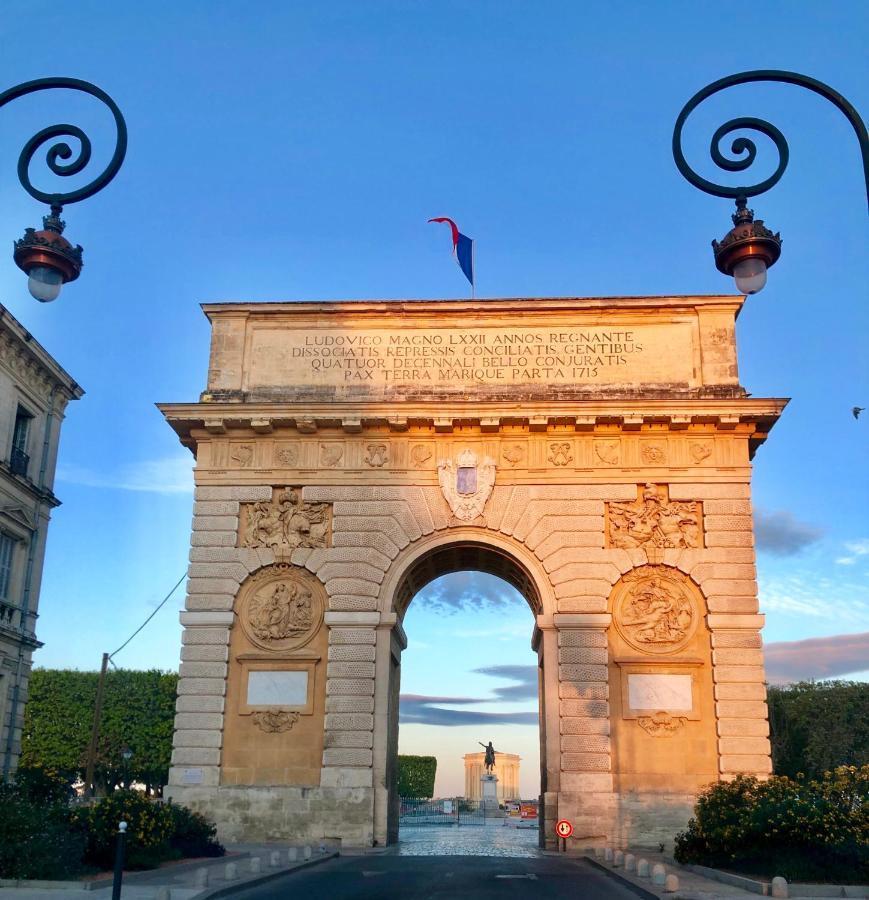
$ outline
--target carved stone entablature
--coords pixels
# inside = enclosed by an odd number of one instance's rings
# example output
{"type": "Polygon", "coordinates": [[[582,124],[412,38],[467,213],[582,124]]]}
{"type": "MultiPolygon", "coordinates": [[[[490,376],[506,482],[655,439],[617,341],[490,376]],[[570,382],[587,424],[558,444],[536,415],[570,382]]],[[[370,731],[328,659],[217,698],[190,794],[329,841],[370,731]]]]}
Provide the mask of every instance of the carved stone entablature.
{"type": "Polygon", "coordinates": [[[637,501],[629,503],[611,502],[607,504],[607,546],[620,549],[653,548],[699,548],[703,546],[702,531],[702,504],[698,501],[669,501],[666,486],[659,486],[649,483],[639,488],[637,501]]]}
{"type": "Polygon", "coordinates": [[[637,719],[638,725],[649,734],[654,737],[667,737],[671,736],[681,729],[687,721],[687,717],[681,717],[673,716],[666,712],[661,711],[656,713],[651,716],[642,716],[637,719]]]}
{"type": "Polygon", "coordinates": [[[296,548],[324,548],[331,545],[332,504],[302,501],[300,488],[275,488],[273,500],[242,504],[240,525],[239,546],[251,548],[268,548],[273,550],[277,556],[287,556],[296,548]]]}
{"type": "Polygon", "coordinates": [[[246,635],[254,644],[267,650],[284,651],[297,648],[309,642],[320,628],[324,611],[324,603],[320,592],[305,571],[291,565],[279,563],[259,570],[243,585],[238,605],[239,620],[246,635]]]}
{"type": "Polygon", "coordinates": [[[276,733],[285,732],[291,730],[300,717],[300,713],[296,711],[280,710],[261,710],[253,713],[252,718],[255,725],[262,731],[268,733],[276,733]]]}
{"type": "Polygon", "coordinates": [[[459,453],[456,463],[451,459],[441,460],[438,464],[439,482],[445,498],[456,519],[465,522],[472,521],[481,516],[494,486],[496,473],[496,461],[487,455],[479,462],[477,454],[467,449],[459,453]]]}
{"type": "Polygon", "coordinates": [[[675,652],[686,646],[693,636],[699,620],[695,589],[687,577],[674,568],[660,565],[646,565],[633,570],[624,576],[615,588],[612,605],[613,621],[620,634],[632,647],[645,653],[662,654],[675,652]]]}

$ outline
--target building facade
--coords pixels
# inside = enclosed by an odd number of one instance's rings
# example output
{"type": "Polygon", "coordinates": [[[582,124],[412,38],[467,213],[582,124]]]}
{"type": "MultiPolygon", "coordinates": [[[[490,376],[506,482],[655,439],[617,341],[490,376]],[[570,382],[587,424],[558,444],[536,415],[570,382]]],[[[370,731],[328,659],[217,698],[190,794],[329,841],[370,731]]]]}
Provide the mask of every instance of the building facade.
{"type": "Polygon", "coordinates": [[[50,511],[60,504],[52,491],[62,421],[68,401],[80,398],[84,392],[6,309],[0,306],[0,752],[3,776],[8,777],[17,767],[33,651],[41,645],[36,637],[40,585],[50,511]]]}
{"type": "MultiPolygon", "coordinates": [[[[495,763],[492,773],[497,777],[497,798],[499,802],[521,799],[519,779],[520,756],[508,753],[497,752],[495,763]]],[[[465,778],[465,799],[478,801],[482,800],[481,778],[487,771],[485,767],[485,752],[464,754],[465,778]]]]}
{"type": "Polygon", "coordinates": [[[577,847],[603,842],[654,848],[686,825],[696,794],[708,784],[743,772],[765,777],[771,770],[751,504],[751,461],[787,402],[750,396],[739,382],[734,331],[741,295],[390,302],[213,304],[204,308],[213,326],[208,383],[198,402],[160,406],[181,441],[195,453],[195,499],[174,746],[167,794],[215,819],[222,840],[333,841],[368,846],[396,840],[398,713],[405,612],[420,588],[441,575],[466,570],[489,572],[513,584],[530,606],[529,638],[539,665],[541,839],[554,846],[556,820],[571,819],[577,847]]]}

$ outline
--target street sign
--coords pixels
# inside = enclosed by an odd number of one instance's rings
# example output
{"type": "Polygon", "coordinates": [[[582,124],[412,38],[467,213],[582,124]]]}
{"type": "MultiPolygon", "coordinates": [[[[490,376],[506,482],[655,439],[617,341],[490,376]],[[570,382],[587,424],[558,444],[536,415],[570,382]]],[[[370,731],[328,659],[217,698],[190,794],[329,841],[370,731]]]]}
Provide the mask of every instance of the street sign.
{"type": "Polygon", "coordinates": [[[565,819],[563,819],[558,821],[555,827],[556,834],[561,838],[565,839],[571,836],[573,832],[573,827],[571,822],[565,819]]]}

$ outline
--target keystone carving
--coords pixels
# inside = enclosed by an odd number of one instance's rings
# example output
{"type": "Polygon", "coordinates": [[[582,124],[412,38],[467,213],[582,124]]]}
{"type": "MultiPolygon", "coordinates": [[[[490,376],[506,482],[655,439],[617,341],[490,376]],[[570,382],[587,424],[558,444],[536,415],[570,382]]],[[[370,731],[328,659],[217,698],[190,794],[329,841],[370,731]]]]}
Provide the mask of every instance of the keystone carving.
{"type": "Polygon", "coordinates": [[[671,736],[682,728],[688,720],[684,717],[675,717],[665,712],[656,712],[653,716],[639,717],[637,721],[639,726],[644,729],[647,733],[654,737],[666,737],[671,736]]]}
{"type": "Polygon", "coordinates": [[[297,567],[286,564],[276,564],[260,570],[246,582],[242,589],[238,606],[239,620],[246,635],[254,644],[267,650],[282,651],[296,648],[307,643],[319,629],[323,616],[324,607],[320,592],[315,589],[297,567]]]}
{"type": "Polygon", "coordinates": [[[702,546],[702,508],[699,501],[668,501],[666,487],[647,483],[641,490],[638,500],[631,503],[611,502],[607,504],[607,532],[608,546],[621,549],[650,548],[698,548],[702,546]]]}
{"type": "Polygon", "coordinates": [[[438,464],[438,472],[441,489],[456,519],[463,521],[472,521],[482,515],[486,503],[492,491],[495,481],[496,461],[487,455],[479,465],[477,454],[470,450],[464,450],[459,455],[455,464],[452,460],[441,460],[438,464]]]}
{"type": "Polygon", "coordinates": [[[684,647],[692,637],[698,621],[698,617],[693,590],[683,574],[672,568],[658,565],[647,565],[634,570],[625,575],[617,587],[612,605],[614,621],[618,630],[627,642],[639,651],[655,653],[669,653],[684,647]]]}
{"type": "Polygon", "coordinates": [[[276,733],[290,731],[301,715],[297,711],[274,710],[264,710],[254,712],[252,716],[252,720],[257,727],[264,732],[269,733],[276,733]]]}
{"type": "Polygon", "coordinates": [[[272,549],[277,555],[286,555],[298,548],[322,548],[330,545],[331,533],[331,505],[326,503],[303,502],[301,498],[301,490],[293,488],[276,489],[273,501],[261,501],[251,504],[244,504],[243,531],[240,542],[241,547],[272,549]]]}

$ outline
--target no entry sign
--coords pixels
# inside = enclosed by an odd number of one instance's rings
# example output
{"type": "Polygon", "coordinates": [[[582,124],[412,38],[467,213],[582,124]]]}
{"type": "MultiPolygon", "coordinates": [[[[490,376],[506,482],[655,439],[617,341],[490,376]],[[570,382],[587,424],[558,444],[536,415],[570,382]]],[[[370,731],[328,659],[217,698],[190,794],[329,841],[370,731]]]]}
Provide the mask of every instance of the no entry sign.
{"type": "Polygon", "coordinates": [[[571,821],[564,819],[562,819],[557,822],[555,829],[556,833],[560,838],[565,839],[571,836],[573,832],[573,827],[571,821]]]}

